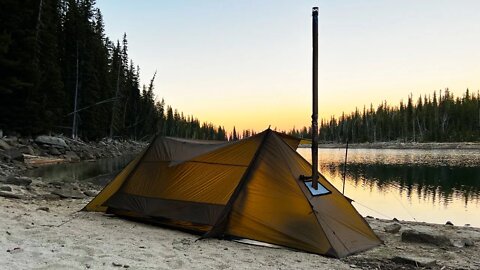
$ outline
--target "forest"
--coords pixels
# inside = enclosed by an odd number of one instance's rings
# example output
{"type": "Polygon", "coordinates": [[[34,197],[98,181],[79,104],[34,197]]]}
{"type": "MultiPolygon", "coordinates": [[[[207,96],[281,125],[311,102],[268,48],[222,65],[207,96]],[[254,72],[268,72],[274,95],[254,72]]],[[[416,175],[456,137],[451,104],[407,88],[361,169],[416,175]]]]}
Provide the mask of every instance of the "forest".
{"type": "MultiPolygon", "coordinates": [[[[369,108],[364,107],[361,111],[357,109],[348,115],[344,113],[338,118],[333,116],[329,119],[322,119],[319,128],[319,140],[325,143],[331,142],[344,143],[348,141],[353,143],[394,141],[403,142],[469,142],[480,141],[480,92],[472,93],[467,89],[461,97],[455,97],[448,88],[442,91],[436,91],[431,95],[419,96],[415,102],[412,95],[409,96],[406,105],[402,100],[398,106],[391,106],[385,101],[375,108],[371,104],[369,108]]],[[[310,139],[310,130],[306,127],[299,129],[294,128],[287,133],[296,136],[310,139]]]]}
{"type": "MultiPolygon", "coordinates": [[[[145,140],[156,134],[197,139],[236,140],[254,135],[256,131],[248,130],[227,132],[224,127],[200,121],[193,116],[186,115],[160,101],[156,101],[154,94],[155,74],[148,85],[140,85],[140,69],[128,55],[128,42],[126,33],[121,40],[114,41],[105,35],[104,23],[101,12],[95,5],[95,0],[41,0],[33,1],[3,0],[0,12],[0,130],[25,136],[48,133],[62,134],[86,140],[95,140],[106,137],[145,140]]],[[[352,113],[320,120],[320,141],[325,142],[379,142],[387,141],[420,142],[480,141],[480,92],[472,93],[467,89],[461,97],[456,97],[446,89],[427,96],[420,96],[415,102],[411,94],[406,102],[395,106],[389,105],[386,101],[376,107],[357,109],[352,113]]],[[[310,128],[305,127],[298,129],[294,128],[286,133],[303,138],[310,138],[310,128]]]]}
{"type": "Polygon", "coordinates": [[[193,116],[187,116],[167,105],[164,101],[156,102],[153,92],[155,75],[148,86],[139,86],[140,67],[136,66],[128,54],[128,42],[126,33],[121,40],[113,41],[105,35],[104,24],[101,12],[95,5],[95,0],[43,0],[33,1],[3,0],[0,12],[0,129],[6,132],[13,132],[26,136],[47,133],[57,133],[87,140],[93,140],[105,137],[115,137],[135,139],[146,139],[156,134],[189,138],[224,140],[228,139],[224,127],[216,126],[210,123],[202,123],[193,116]]]}

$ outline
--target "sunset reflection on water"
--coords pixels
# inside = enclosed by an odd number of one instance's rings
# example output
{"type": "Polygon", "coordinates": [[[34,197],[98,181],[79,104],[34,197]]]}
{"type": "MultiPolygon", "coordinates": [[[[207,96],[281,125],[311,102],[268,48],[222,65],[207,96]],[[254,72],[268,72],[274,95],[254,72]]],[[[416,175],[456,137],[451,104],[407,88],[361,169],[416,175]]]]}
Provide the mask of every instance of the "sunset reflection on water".
{"type": "MultiPolygon", "coordinates": [[[[354,204],[361,214],[387,219],[412,220],[444,224],[447,220],[457,225],[469,224],[480,228],[480,150],[406,150],[388,149],[384,150],[368,149],[349,149],[346,178],[345,195],[354,200],[354,204]]],[[[343,168],[345,149],[319,149],[319,170],[338,190],[342,191],[343,168]]],[[[310,162],[311,154],[309,148],[301,148],[297,151],[310,162]]]]}

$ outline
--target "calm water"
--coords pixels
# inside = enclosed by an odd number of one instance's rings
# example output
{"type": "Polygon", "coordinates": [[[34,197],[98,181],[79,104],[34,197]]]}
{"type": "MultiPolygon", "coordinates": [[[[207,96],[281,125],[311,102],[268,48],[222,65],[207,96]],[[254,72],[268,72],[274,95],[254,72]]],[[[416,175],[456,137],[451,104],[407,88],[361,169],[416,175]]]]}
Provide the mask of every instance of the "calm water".
{"type": "MultiPolygon", "coordinates": [[[[355,201],[354,205],[361,214],[382,218],[396,218],[402,220],[413,220],[437,223],[443,223],[450,221],[457,225],[471,224],[476,227],[480,227],[480,150],[437,150],[349,149],[346,178],[345,195],[355,201]]],[[[345,149],[319,149],[319,168],[322,173],[338,190],[342,191],[343,167],[345,149]]],[[[302,148],[297,151],[311,162],[310,149],[302,148]]]]}
{"type": "Polygon", "coordinates": [[[136,155],[126,155],[118,157],[102,159],[94,161],[88,161],[76,163],[70,163],[51,165],[40,167],[26,172],[26,176],[37,177],[41,177],[47,181],[80,181],[87,180],[102,185],[107,184],[115,175],[118,172],[128,164],[136,155]]]}
{"type": "MultiPolygon", "coordinates": [[[[480,227],[480,150],[395,150],[349,149],[346,179],[345,195],[354,200],[354,204],[361,214],[382,218],[423,221],[443,224],[448,220],[457,225],[471,224],[476,227],[480,227]]],[[[120,157],[80,163],[55,165],[43,167],[27,172],[30,176],[41,177],[49,181],[70,181],[87,180],[104,185],[135,156],[128,155],[120,157]]],[[[320,170],[324,175],[338,190],[342,191],[342,175],[345,149],[319,149],[319,164],[320,170]]],[[[297,151],[311,162],[310,149],[302,148],[297,151]]]]}

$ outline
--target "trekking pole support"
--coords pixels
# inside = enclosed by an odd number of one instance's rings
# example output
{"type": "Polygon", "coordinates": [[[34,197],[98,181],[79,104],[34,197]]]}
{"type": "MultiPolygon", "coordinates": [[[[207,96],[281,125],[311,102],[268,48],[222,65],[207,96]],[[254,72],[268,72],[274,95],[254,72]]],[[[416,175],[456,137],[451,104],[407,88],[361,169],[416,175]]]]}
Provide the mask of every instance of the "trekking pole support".
{"type": "Polygon", "coordinates": [[[312,7],[312,39],[313,43],[312,50],[312,82],[313,102],[312,106],[313,110],[312,117],[312,166],[312,186],[314,190],[318,189],[318,7],[312,7]]]}

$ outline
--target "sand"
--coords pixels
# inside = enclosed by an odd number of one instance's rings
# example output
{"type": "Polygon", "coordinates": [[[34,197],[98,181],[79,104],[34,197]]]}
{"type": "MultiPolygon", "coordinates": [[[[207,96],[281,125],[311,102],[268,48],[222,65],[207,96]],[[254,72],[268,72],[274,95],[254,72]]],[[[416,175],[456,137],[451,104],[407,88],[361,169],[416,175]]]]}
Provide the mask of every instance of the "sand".
{"type": "Polygon", "coordinates": [[[188,269],[360,269],[414,269],[412,265],[393,263],[390,259],[399,254],[408,254],[437,260],[432,269],[480,269],[479,255],[480,251],[480,229],[474,228],[406,222],[400,222],[402,230],[395,234],[385,233],[382,227],[393,222],[371,218],[367,219],[380,237],[385,241],[385,245],[344,259],[335,259],[283,248],[272,248],[250,245],[226,240],[210,239],[197,241],[197,235],[166,228],[130,221],[100,213],[78,212],[91,198],[54,200],[34,199],[9,199],[0,197],[0,264],[2,269],[188,269]],[[444,233],[452,239],[467,237],[478,243],[472,247],[438,247],[426,244],[404,243],[400,241],[400,232],[406,228],[422,228],[444,233]]]}

